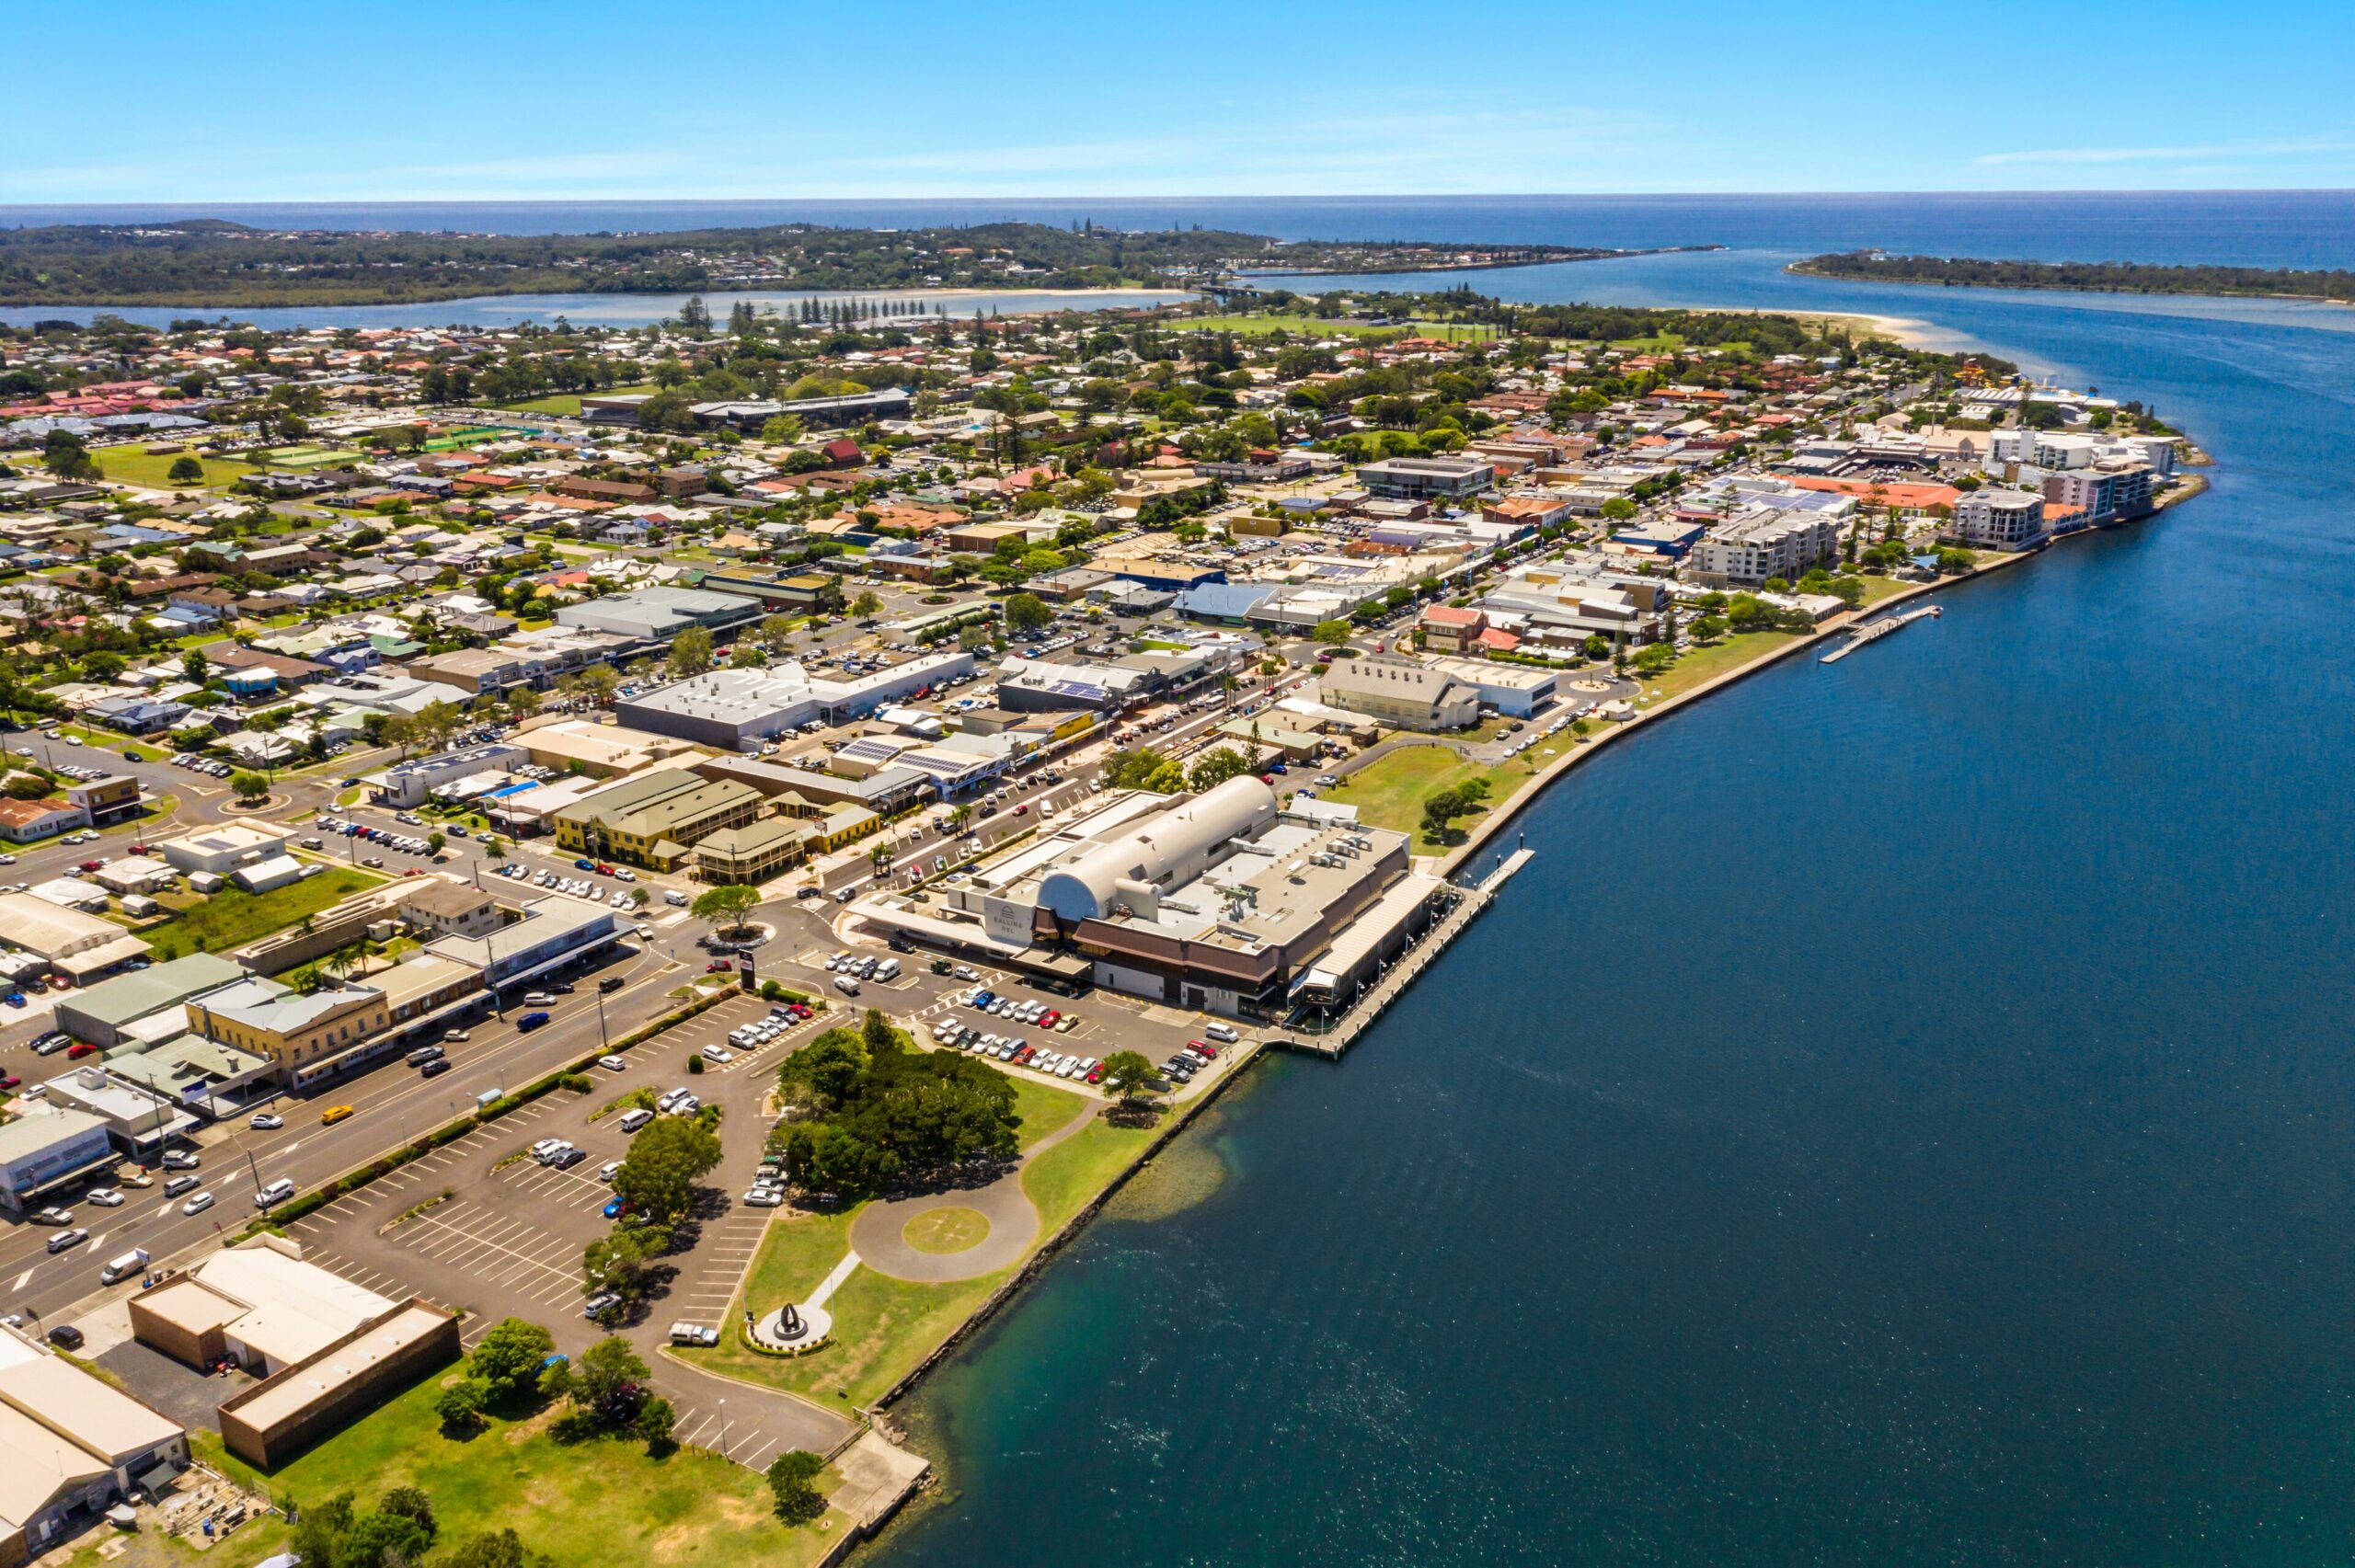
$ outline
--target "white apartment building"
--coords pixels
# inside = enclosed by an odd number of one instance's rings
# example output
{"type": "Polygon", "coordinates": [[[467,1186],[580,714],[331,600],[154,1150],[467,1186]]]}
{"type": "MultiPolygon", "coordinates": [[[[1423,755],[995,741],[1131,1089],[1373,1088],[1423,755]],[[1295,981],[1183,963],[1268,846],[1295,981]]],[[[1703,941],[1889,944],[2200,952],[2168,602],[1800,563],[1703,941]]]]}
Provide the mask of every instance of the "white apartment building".
{"type": "Polygon", "coordinates": [[[1694,545],[1686,564],[1694,580],[1708,587],[1755,586],[1775,577],[1794,580],[1838,551],[1841,523],[1831,518],[1778,509],[1747,509],[1716,528],[1694,545]]]}
{"type": "Polygon", "coordinates": [[[2153,471],[2145,464],[2124,467],[2056,474],[2045,477],[2041,492],[2051,512],[2058,514],[2084,513],[2083,521],[2096,524],[2143,516],[2153,509],[2153,471]]]}
{"type": "Polygon", "coordinates": [[[2018,489],[1982,489],[1964,495],[1955,507],[1949,532],[1965,545],[2007,551],[2022,549],[2044,536],[2045,498],[2039,494],[2018,489]]]}

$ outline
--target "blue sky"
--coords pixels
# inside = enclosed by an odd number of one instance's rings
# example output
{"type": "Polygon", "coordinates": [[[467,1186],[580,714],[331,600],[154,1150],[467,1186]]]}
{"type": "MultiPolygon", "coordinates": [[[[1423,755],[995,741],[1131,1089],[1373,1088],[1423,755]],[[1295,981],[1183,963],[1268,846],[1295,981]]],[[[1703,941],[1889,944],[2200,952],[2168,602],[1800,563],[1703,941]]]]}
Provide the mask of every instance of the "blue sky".
{"type": "Polygon", "coordinates": [[[359,6],[256,0],[81,0],[10,8],[9,133],[0,137],[0,203],[381,200],[2007,189],[2355,187],[2355,111],[2344,85],[2355,52],[2355,5],[2045,0],[2041,5],[1785,4],[835,4],[398,3],[359,6]]]}

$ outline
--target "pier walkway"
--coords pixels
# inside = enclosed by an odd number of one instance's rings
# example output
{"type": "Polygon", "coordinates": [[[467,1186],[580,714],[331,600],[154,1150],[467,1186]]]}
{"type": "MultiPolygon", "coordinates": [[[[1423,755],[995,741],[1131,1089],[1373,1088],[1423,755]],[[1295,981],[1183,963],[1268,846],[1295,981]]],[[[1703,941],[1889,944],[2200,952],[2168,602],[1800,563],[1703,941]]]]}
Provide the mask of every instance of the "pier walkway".
{"type": "Polygon", "coordinates": [[[1519,847],[1496,864],[1478,883],[1462,887],[1463,898],[1406,956],[1358,998],[1326,1034],[1295,1036],[1283,1042],[1286,1048],[1338,1061],[1361,1032],[1364,1031],[1445,949],[1448,944],[1488,908],[1505,883],[1534,858],[1534,851],[1519,847]]]}

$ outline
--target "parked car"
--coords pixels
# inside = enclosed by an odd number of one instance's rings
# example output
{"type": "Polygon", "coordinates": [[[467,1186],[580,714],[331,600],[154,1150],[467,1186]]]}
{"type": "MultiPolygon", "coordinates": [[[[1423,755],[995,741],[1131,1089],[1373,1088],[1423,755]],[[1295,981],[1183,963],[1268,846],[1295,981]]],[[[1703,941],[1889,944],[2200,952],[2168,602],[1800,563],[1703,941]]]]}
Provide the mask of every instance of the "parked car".
{"type": "Polygon", "coordinates": [[[249,1119],[249,1127],[257,1130],[276,1130],[284,1127],[283,1118],[279,1114],[265,1112],[257,1112],[249,1119]]]}
{"type": "Polygon", "coordinates": [[[169,1150],[161,1156],[160,1162],[164,1169],[178,1171],[193,1171],[201,1168],[201,1157],[196,1153],[179,1150],[169,1150]]]}
{"type": "Polygon", "coordinates": [[[591,1297],[584,1304],[582,1314],[584,1318],[593,1322],[601,1322],[622,1304],[622,1298],[618,1293],[607,1291],[591,1297]]]}

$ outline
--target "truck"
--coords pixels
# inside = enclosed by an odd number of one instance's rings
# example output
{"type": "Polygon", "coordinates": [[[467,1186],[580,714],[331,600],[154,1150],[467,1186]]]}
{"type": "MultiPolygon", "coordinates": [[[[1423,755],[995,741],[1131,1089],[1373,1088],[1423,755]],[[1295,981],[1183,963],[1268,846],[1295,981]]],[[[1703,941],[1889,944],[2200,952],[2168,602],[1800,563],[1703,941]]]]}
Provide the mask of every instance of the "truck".
{"type": "Polygon", "coordinates": [[[110,1285],[145,1268],[150,1260],[150,1253],[144,1248],[134,1248],[109,1260],[102,1267],[100,1276],[102,1285],[110,1285]]]}

